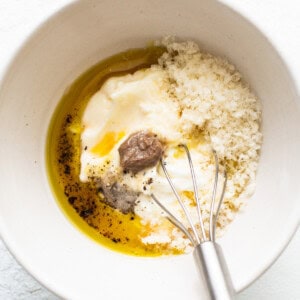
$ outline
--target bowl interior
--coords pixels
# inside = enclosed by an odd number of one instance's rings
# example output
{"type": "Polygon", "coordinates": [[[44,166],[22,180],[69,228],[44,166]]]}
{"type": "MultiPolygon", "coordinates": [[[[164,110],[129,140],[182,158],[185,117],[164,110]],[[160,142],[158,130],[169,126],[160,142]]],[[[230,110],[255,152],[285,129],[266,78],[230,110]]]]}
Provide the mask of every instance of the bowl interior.
{"type": "Polygon", "coordinates": [[[179,0],[158,1],[114,1],[104,0],[100,1],[79,1],[67,7],[42,25],[25,44],[13,61],[2,83],[0,94],[0,183],[0,230],[5,241],[19,260],[38,280],[63,297],[75,299],[97,299],[102,298],[117,299],[121,297],[137,299],[144,293],[143,299],[164,298],[185,299],[198,299],[201,289],[191,256],[167,257],[153,259],[132,257],[112,252],[91,241],[70,224],[58,207],[48,186],[45,170],[45,139],[51,116],[64,91],[73,80],[90,66],[102,59],[129,48],[142,47],[148,42],[169,35],[175,35],[183,39],[194,39],[206,50],[225,57],[237,66],[261,100],[263,108],[263,131],[264,139],[257,179],[256,193],[228,229],[220,243],[223,248],[235,289],[239,291],[250,283],[270,265],[284,248],[297,226],[299,219],[299,185],[296,181],[300,162],[298,158],[300,151],[300,112],[296,89],[285,65],[273,47],[259,31],[242,17],[224,5],[213,1],[189,1],[189,5],[179,0]],[[130,287],[134,284],[135,292],[130,287]]]}

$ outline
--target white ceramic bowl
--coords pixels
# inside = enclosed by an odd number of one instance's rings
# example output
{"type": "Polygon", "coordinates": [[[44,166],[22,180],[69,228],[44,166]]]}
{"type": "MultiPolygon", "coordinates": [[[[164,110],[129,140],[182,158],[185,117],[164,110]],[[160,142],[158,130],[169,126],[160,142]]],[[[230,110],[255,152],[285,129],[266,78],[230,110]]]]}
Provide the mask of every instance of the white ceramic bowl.
{"type": "Polygon", "coordinates": [[[152,258],[137,258],[116,253],[100,246],[82,234],[67,220],[58,207],[49,188],[45,172],[45,141],[47,129],[52,113],[67,86],[87,68],[105,57],[129,48],[143,46],[149,41],[168,35],[175,35],[183,39],[192,39],[197,41],[207,50],[226,57],[237,66],[256,92],[263,104],[263,128],[264,140],[257,180],[256,192],[245,209],[237,217],[221,241],[235,288],[239,292],[267,269],[285,247],[298,225],[300,192],[298,178],[300,166],[300,105],[297,91],[288,69],[274,48],[255,26],[227,7],[215,1],[147,0],[115,1],[103,0],[99,1],[80,1],[68,6],[50,19],[35,32],[13,60],[2,83],[0,95],[0,224],[1,235],[10,249],[17,258],[36,278],[50,289],[65,298],[76,299],[199,299],[201,294],[196,273],[191,256],[152,258]]]}

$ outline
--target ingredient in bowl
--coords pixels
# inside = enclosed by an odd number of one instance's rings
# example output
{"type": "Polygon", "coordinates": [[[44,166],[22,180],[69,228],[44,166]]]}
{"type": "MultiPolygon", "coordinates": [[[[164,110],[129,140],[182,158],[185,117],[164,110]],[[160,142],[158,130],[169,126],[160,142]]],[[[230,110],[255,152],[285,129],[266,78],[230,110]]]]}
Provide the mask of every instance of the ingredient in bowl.
{"type": "Polygon", "coordinates": [[[131,171],[134,173],[136,173],[147,168],[155,166],[161,157],[163,153],[163,146],[157,136],[151,132],[139,131],[129,136],[120,146],[118,150],[120,155],[120,163],[125,171],[131,171]]]}
{"type": "MultiPolygon", "coordinates": [[[[163,211],[151,200],[151,193],[155,194],[165,206],[170,207],[171,212],[179,219],[184,219],[180,209],[157,161],[162,156],[176,187],[186,205],[194,211],[195,202],[193,188],[185,156],[178,144],[185,143],[189,147],[194,163],[205,229],[208,230],[208,224],[211,196],[214,177],[214,160],[211,149],[216,150],[222,166],[226,168],[228,175],[226,194],[220,212],[217,227],[217,236],[233,220],[234,216],[255,190],[255,177],[262,138],[260,131],[261,112],[259,102],[235,68],[225,60],[200,51],[198,46],[193,42],[178,43],[168,38],[148,52],[157,54],[136,66],[120,74],[108,73],[97,79],[96,71],[84,83],[79,90],[79,95],[72,106],[65,110],[64,120],[71,114],[71,122],[58,127],[57,152],[53,157],[60,157],[67,149],[73,153],[68,160],[69,174],[64,174],[65,163],[56,162],[61,184],[68,195],[76,198],[71,204],[80,216],[81,208],[90,213],[84,215],[84,220],[102,242],[101,236],[113,242],[109,246],[124,252],[142,255],[152,255],[187,252],[190,248],[190,243],[179,230],[165,220],[163,211]],[[93,89],[87,94],[83,93],[93,84],[93,89]]],[[[129,58],[124,55],[119,57],[121,62],[130,62],[129,58]]],[[[191,214],[198,230],[197,214],[191,214]]],[[[71,100],[74,95],[71,88],[69,95],[71,100]]],[[[220,186],[225,179],[220,175],[220,186]]]]}
{"type": "Polygon", "coordinates": [[[111,178],[108,176],[100,180],[98,178],[99,182],[95,185],[99,188],[98,189],[103,195],[103,201],[112,207],[117,209],[126,214],[130,212],[134,212],[134,207],[136,199],[137,200],[139,193],[131,190],[124,184],[120,184],[116,178],[111,178]]]}

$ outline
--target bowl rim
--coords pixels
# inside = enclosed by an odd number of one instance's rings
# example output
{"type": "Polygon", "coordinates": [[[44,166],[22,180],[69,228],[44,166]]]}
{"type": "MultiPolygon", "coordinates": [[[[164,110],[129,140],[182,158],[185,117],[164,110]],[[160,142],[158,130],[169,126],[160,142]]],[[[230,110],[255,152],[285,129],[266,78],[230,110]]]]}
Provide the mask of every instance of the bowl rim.
{"type": "MultiPolygon", "coordinates": [[[[24,39],[15,49],[1,69],[0,76],[0,92],[10,74],[10,70],[16,60],[30,42],[32,42],[40,32],[50,24],[53,20],[74,7],[81,1],[77,0],[72,0],[71,2],[64,4],[60,7],[53,10],[51,13],[35,26],[33,30],[29,31],[27,35],[24,39]]],[[[225,3],[221,0],[213,0],[224,9],[231,11],[242,19],[246,23],[254,28],[274,51],[280,61],[285,68],[289,79],[295,91],[300,105],[300,81],[297,77],[291,66],[291,62],[286,59],[285,55],[281,52],[265,30],[257,25],[251,16],[244,11],[239,10],[234,3],[225,3]]],[[[21,251],[15,247],[13,240],[5,230],[5,224],[3,221],[0,212],[0,237],[8,250],[16,260],[37,282],[57,296],[65,298],[68,296],[60,290],[60,291],[50,282],[44,277],[33,270],[30,265],[23,256],[21,251]]],[[[278,247],[276,252],[253,276],[249,278],[249,282],[235,292],[239,293],[244,290],[263,275],[277,260],[284,251],[296,233],[300,226],[300,201],[297,208],[299,218],[291,222],[289,233],[284,240],[280,247],[278,247]]],[[[0,103],[0,110],[1,108],[1,101],[0,103]]]]}

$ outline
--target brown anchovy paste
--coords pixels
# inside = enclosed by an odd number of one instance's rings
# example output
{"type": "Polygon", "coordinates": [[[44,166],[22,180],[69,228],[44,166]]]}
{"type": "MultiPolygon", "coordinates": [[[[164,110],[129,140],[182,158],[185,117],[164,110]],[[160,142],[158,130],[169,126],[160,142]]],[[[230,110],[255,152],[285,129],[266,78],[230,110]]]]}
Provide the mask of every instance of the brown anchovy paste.
{"type": "MultiPolygon", "coordinates": [[[[140,69],[146,68],[155,63],[165,50],[158,47],[150,47],[143,49],[134,49],[118,54],[99,63],[79,77],[66,92],[57,108],[50,125],[47,143],[47,163],[49,180],[58,202],[64,212],[78,228],[94,240],[114,250],[129,254],[145,256],[154,256],[171,253],[166,247],[153,245],[146,245],[141,242],[140,237],[146,236],[150,229],[141,224],[139,217],[134,215],[133,207],[137,197],[136,193],[127,190],[126,186],[121,186],[114,180],[105,181],[96,180],[92,183],[84,183],[79,180],[81,143],[80,139],[81,133],[81,118],[84,110],[91,96],[97,92],[106,79],[113,76],[119,76],[134,72],[140,69]],[[121,204],[119,199],[120,195],[125,195],[121,204]]],[[[119,149],[123,167],[131,171],[132,175],[143,168],[157,163],[163,148],[160,141],[151,133],[140,132],[130,137],[119,149]],[[133,154],[139,158],[135,161],[133,154]],[[133,149],[127,146],[132,143],[133,149]]]]}
{"type": "Polygon", "coordinates": [[[134,213],[134,208],[137,198],[139,194],[136,192],[131,190],[124,184],[119,183],[117,178],[112,180],[109,178],[105,178],[96,180],[96,186],[98,186],[98,190],[103,196],[103,201],[112,207],[119,210],[124,214],[130,213],[134,213]]]}
{"type": "Polygon", "coordinates": [[[163,146],[161,142],[155,134],[150,132],[143,131],[139,131],[129,136],[127,140],[123,142],[119,148],[120,160],[121,165],[125,171],[132,171],[134,174],[146,168],[155,166],[161,157],[163,152],[163,146]]]}

